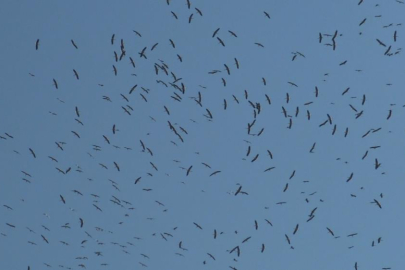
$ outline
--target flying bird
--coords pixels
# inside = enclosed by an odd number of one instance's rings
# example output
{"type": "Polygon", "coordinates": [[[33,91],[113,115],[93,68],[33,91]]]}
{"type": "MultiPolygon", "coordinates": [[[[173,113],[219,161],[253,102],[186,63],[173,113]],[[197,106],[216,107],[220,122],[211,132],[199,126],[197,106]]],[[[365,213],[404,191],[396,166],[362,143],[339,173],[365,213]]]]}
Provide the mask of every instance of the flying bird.
{"type": "Polygon", "coordinates": [[[213,33],[212,38],[214,38],[220,29],[221,28],[217,28],[213,33]]]}
{"type": "Polygon", "coordinates": [[[73,39],[72,38],[71,42],[73,46],[77,49],[78,49],[78,47],[75,43],[73,39]]]}
{"type": "Polygon", "coordinates": [[[334,236],[334,232],[329,228],[328,227],[326,228],[331,235],[334,236]]]}

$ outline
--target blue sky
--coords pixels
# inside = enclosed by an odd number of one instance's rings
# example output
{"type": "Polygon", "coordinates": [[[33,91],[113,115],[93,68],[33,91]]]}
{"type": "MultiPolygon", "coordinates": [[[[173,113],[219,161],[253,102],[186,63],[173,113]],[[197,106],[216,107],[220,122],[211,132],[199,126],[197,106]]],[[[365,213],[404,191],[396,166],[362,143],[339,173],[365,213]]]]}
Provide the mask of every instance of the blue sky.
{"type": "Polygon", "coordinates": [[[358,269],[404,269],[404,198],[404,111],[402,37],[404,5],[398,1],[319,1],[192,1],[189,9],[186,1],[138,1],[113,2],[79,1],[6,1],[0,11],[1,30],[0,124],[0,269],[61,269],[222,269],[354,269],[356,261],[358,269]],[[121,40],[126,54],[116,62],[114,54],[121,55],[121,40]],[[229,251],[239,246],[240,256],[229,251]],[[138,54],[145,48],[146,59],[138,54]],[[314,218],[307,222],[315,207],[314,218]]]}

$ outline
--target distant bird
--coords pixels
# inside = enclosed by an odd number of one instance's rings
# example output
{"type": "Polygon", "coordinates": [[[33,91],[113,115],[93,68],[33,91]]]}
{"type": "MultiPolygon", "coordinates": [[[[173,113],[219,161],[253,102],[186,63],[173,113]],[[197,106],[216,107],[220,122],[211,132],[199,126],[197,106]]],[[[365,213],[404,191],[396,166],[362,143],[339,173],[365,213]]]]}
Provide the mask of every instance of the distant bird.
{"type": "Polygon", "coordinates": [[[49,242],[47,238],[45,236],[41,235],[42,239],[48,244],[49,244],[49,242]]]}
{"type": "Polygon", "coordinates": [[[287,234],[285,234],[286,239],[289,245],[291,244],[291,242],[287,234]]]}
{"type": "Polygon", "coordinates": [[[224,48],[225,46],[225,44],[218,36],[217,39],[224,48]]]}
{"type": "Polygon", "coordinates": [[[378,43],[382,46],[386,47],[386,45],[378,39],[376,39],[378,43]]]}
{"type": "Polygon", "coordinates": [[[80,222],[80,227],[82,228],[84,226],[84,222],[82,218],[79,218],[80,222]]]}
{"type": "Polygon", "coordinates": [[[222,171],[216,171],[212,173],[211,172],[210,176],[216,175],[217,174],[221,172],[222,171]]]}
{"type": "Polygon", "coordinates": [[[217,28],[213,33],[212,38],[214,38],[220,29],[221,28],[217,28]]]}
{"type": "Polygon", "coordinates": [[[334,232],[329,228],[327,227],[328,232],[333,236],[334,236],[334,232]]]}
{"type": "Polygon", "coordinates": [[[56,89],[58,89],[58,84],[56,80],[54,79],[53,78],[53,82],[56,89]]]}
{"type": "Polygon", "coordinates": [[[188,176],[191,171],[191,170],[193,166],[190,166],[187,171],[186,176],[188,176]]]}
{"type": "Polygon", "coordinates": [[[78,47],[75,43],[73,39],[72,38],[71,42],[73,46],[77,49],[78,49],[78,47]]]}
{"type": "Polygon", "coordinates": [[[312,153],[313,153],[314,148],[315,150],[316,143],[316,141],[312,146],[309,152],[312,153]]]}
{"type": "Polygon", "coordinates": [[[196,8],[195,9],[200,16],[203,16],[203,14],[200,9],[196,8]]]}
{"type": "Polygon", "coordinates": [[[133,31],[134,33],[140,37],[142,37],[142,36],[138,31],[134,30],[133,31]]]}
{"type": "Polygon", "coordinates": [[[377,170],[381,165],[381,163],[379,163],[377,157],[375,160],[375,169],[377,170]]]}
{"type": "Polygon", "coordinates": [[[294,230],[293,234],[294,236],[297,232],[299,227],[299,224],[297,224],[294,230]]]}
{"type": "Polygon", "coordinates": [[[36,155],[34,151],[30,148],[29,149],[29,150],[33,156],[35,159],[36,157],[36,155]]]}
{"type": "Polygon", "coordinates": [[[74,74],[77,80],[79,80],[79,76],[77,71],[74,69],[73,70],[74,74]]]}
{"type": "Polygon", "coordinates": [[[178,19],[178,17],[172,10],[171,12],[172,14],[175,19],[178,19]]]}
{"type": "Polygon", "coordinates": [[[228,31],[232,36],[237,37],[239,37],[232,31],[228,30],[228,31]]]}

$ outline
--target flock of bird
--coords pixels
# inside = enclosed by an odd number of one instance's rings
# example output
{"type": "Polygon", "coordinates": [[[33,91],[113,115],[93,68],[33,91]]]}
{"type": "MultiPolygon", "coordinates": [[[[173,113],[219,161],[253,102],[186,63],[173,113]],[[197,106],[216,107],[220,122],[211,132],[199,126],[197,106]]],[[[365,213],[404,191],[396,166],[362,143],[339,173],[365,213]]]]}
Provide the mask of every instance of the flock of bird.
{"type": "MultiPolygon", "coordinates": [[[[390,242],[377,226],[367,231],[364,224],[357,226],[353,220],[361,222],[363,212],[378,217],[387,212],[386,202],[390,200],[383,187],[390,174],[390,158],[383,154],[391,151],[386,138],[394,133],[395,119],[400,119],[402,105],[383,103],[385,93],[396,86],[384,77],[375,89],[363,89],[360,82],[369,67],[355,60],[356,54],[347,53],[348,46],[365,37],[370,56],[388,63],[402,57],[401,22],[382,24],[385,15],[377,4],[367,0],[347,4],[349,9],[358,9],[358,25],[350,25],[351,33],[337,28],[327,31],[310,28],[307,39],[314,51],[304,47],[282,56],[289,78],[276,86],[277,78],[284,78],[283,71],[256,64],[274,52],[268,42],[247,39],[248,32],[219,25],[212,28],[208,22],[213,10],[203,8],[187,0],[183,3],[165,0],[158,5],[167,18],[185,27],[197,26],[205,30],[196,37],[188,33],[182,38],[161,38],[148,29],[148,22],[127,34],[105,33],[101,51],[110,63],[104,65],[83,56],[75,67],[73,54],[93,50],[82,40],[68,37],[59,56],[69,58],[68,73],[55,72],[50,76],[33,67],[25,77],[34,92],[52,99],[52,104],[38,103],[36,110],[25,115],[28,119],[39,111],[38,130],[25,130],[16,126],[1,126],[0,151],[10,175],[2,175],[1,188],[14,196],[1,198],[0,248],[13,242],[24,252],[18,255],[20,262],[30,269],[274,269],[274,265],[285,265],[286,269],[289,262],[277,262],[284,256],[293,258],[319,244],[315,250],[334,250],[346,254],[368,254],[390,242]],[[81,69],[82,62],[103,70],[98,74],[81,69]],[[383,36],[362,29],[371,22],[383,36]],[[37,134],[36,139],[22,139],[28,131],[37,134]],[[305,69],[311,79],[293,75],[305,69]],[[375,12],[362,15],[365,6],[375,12]],[[206,51],[197,58],[192,50],[206,51]],[[201,39],[207,48],[196,48],[201,39]],[[332,63],[322,69],[321,61],[332,63]]],[[[256,7],[254,16],[261,24],[251,26],[265,32],[267,27],[280,27],[277,12],[256,7]]],[[[383,257],[374,268],[362,268],[367,262],[347,255],[346,269],[396,269],[383,257]]],[[[53,44],[45,35],[29,43],[29,54],[45,54],[53,44]]],[[[304,265],[301,269],[314,269],[315,264],[304,265]]],[[[66,64],[62,60],[52,68],[66,64]]],[[[400,8],[402,1],[392,1],[400,8]]],[[[10,265],[21,265],[10,261],[10,265]]]]}

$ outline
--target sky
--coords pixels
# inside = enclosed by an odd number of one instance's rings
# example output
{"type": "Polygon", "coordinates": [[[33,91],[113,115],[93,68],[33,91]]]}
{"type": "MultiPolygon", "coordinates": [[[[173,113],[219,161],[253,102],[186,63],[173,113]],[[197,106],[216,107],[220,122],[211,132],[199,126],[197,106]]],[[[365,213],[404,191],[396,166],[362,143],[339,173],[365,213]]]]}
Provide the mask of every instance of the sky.
{"type": "Polygon", "coordinates": [[[153,0],[121,1],[4,1],[0,14],[1,29],[0,78],[0,269],[196,269],[279,270],[405,269],[404,196],[405,130],[403,124],[405,103],[402,47],[404,3],[393,0],[240,1],[153,0]]]}

